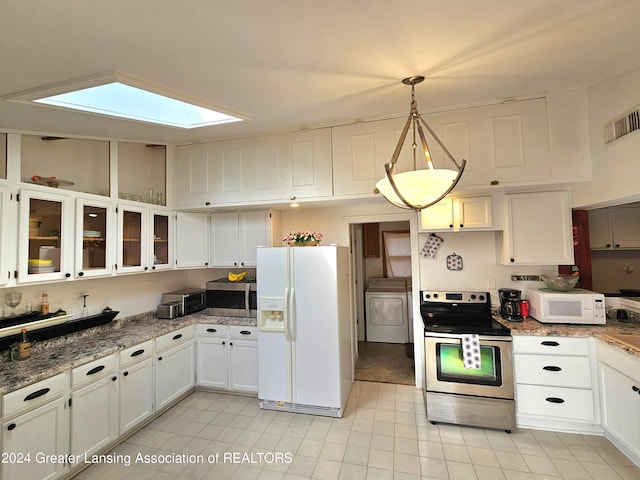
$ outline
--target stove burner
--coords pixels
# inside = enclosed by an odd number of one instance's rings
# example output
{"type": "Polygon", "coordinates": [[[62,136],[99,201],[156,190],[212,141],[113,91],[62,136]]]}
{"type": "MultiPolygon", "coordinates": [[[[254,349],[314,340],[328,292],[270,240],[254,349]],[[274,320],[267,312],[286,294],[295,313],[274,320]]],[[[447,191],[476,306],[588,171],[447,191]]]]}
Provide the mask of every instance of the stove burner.
{"type": "Polygon", "coordinates": [[[492,318],[491,311],[490,294],[486,292],[444,292],[422,291],[420,310],[426,332],[453,334],[472,334],[498,336],[510,336],[510,329],[492,318]]]}

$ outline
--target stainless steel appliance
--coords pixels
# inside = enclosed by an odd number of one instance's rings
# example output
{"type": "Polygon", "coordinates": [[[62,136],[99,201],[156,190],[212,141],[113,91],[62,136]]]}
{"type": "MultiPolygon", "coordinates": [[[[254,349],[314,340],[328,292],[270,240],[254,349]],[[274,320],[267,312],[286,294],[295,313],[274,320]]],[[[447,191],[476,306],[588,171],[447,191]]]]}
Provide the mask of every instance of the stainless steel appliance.
{"type": "Polygon", "coordinates": [[[181,303],[177,302],[171,302],[167,303],[162,303],[158,305],[156,314],[158,318],[163,319],[171,319],[176,318],[182,315],[182,307],[181,303]]]}
{"type": "Polygon", "coordinates": [[[425,401],[428,420],[433,423],[440,422],[503,429],[509,432],[515,427],[515,410],[512,353],[512,340],[509,328],[493,320],[489,292],[444,292],[422,291],[420,310],[424,325],[425,343],[426,382],[425,401]],[[465,367],[463,338],[469,335],[479,342],[479,368],[465,367]]]}
{"type": "Polygon", "coordinates": [[[553,291],[547,288],[527,289],[526,295],[530,303],[530,315],[542,323],[594,324],[606,324],[605,298],[603,294],[581,289],[574,289],[564,292],[553,291]]]}
{"type": "Polygon", "coordinates": [[[221,278],[210,281],[206,283],[206,301],[207,313],[211,315],[215,315],[241,317],[257,317],[257,297],[255,280],[245,280],[236,282],[232,282],[225,278],[221,278]]]}
{"type": "Polygon", "coordinates": [[[507,288],[498,289],[500,304],[500,313],[503,318],[510,321],[523,321],[523,316],[521,310],[521,291],[519,290],[507,288]]]}
{"type": "Polygon", "coordinates": [[[161,304],[176,302],[180,304],[180,315],[187,315],[205,309],[205,290],[197,288],[186,288],[184,289],[178,290],[162,294],[161,299],[161,304]]]}

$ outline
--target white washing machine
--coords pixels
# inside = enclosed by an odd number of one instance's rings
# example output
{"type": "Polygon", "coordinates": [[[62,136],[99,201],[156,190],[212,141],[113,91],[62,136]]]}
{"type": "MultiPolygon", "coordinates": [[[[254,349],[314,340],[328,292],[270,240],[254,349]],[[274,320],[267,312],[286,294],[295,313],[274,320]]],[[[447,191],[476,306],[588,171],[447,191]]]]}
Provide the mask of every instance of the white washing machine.
{"type": "Polygon", "coordinates": [[[371,278],[365,293],[366,340],[370,342],[401,343],[408,343],[409,339],[407,296],[406,282],[404,278],[371,278]]]}

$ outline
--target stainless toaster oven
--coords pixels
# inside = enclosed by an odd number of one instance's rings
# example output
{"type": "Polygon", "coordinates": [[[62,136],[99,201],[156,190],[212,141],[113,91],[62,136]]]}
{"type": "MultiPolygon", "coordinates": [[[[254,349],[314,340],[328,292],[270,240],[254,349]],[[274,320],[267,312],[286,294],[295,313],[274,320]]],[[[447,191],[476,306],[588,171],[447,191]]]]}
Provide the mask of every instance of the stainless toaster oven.
{"type": "Polygon", "coordinates": [[[181,315],[187,315],[202,310],[206,308],[205,297],[205,290],[198,288],[187,288],[162,294],[161,301],[162,304],[177,302],[181,305],[180,312],[181,315]]]}

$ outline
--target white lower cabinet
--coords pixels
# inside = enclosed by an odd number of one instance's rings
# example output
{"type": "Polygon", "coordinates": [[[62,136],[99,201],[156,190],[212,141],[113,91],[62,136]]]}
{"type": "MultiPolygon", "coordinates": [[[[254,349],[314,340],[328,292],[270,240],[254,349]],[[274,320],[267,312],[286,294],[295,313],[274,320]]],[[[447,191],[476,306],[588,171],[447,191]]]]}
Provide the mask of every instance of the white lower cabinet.
{"type": "Polygon", "coordinates": [[[120,435],[139,424],[153,413],[154,397],[153,357],[153,341],[148,341],[127,349],[120,352],[120,400],[119,425],[120,435]]]}
{"type": "Polygon", "coordinates": [[[114,354],[78,367],[72,370],[71,416],[71,455],[89,456],[100,451],[118,438],[119,432],[118,409],[119,405],[117,365],[118,357],[114,354]]]}
{"type": "Polygon", "coordinates": [[[194,326],[188,326],[161,336],[155,339],[155,389],[156,411],[168,405],[193,388],[195,381],[194,346],[194,326]]]}
{"type": "Polygon", "coordinates": [[[53,377],[5,395],[2,402],[2,434],[0,438],[3,456],[0,465],[0,479],[21,479],[38,480],[59,478],[65,471],[67,466],[64,462],[60,463],[42,461],[42,456],[63,456],[68,452],[69,438],[67,399],[69,381],[67,372],[53,377]]]}
{"type": "Polygon", "coordinates": [[[258,357],[257,328],[253,327],[199,324],[197,328],[197,386],[240,393],[257,394],[258,388],[258,357]]]}
{"type": "Polygon", "coordinates": [[[606,437],[628,456],[636,465],[640,466],[640,360],[598,341],[599,376],[602,408],[602,421],[606,437]]]}
{"type": "Polygon", "coordinates": [[[526,336],[513,336],[514,356],[514,371],[516,386],[517,423],[519,427],[539,428],[572,432],[597,433],[602,431],[599,425],[599,414],[595,374],[595,349],[590,338],[526,336]]]}

